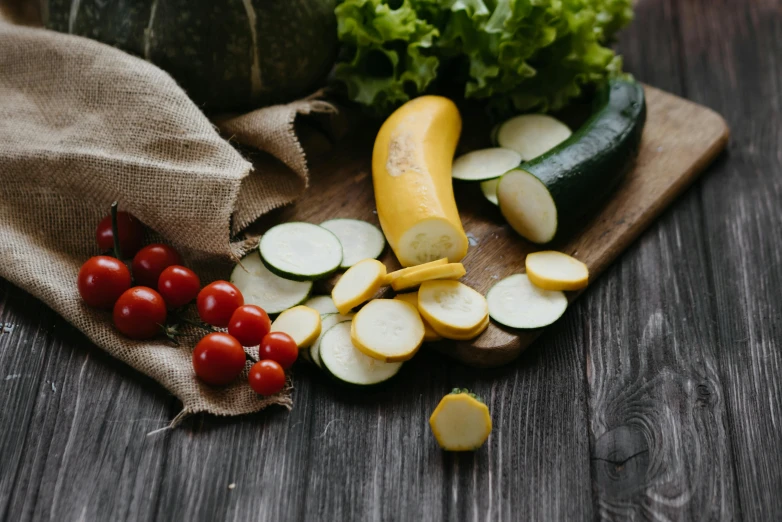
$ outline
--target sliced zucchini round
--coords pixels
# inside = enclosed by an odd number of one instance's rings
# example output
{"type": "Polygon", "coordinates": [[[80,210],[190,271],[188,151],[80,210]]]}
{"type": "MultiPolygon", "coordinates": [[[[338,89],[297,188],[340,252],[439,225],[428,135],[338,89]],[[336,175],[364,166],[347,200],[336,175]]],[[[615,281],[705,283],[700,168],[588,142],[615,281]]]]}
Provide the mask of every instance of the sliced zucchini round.
{"type": "Polygon", "coordinates": [[[326,314],[339,313],[330,295],[317,295],[310,298],[304,302],[304,305],[317,310],[321,314],[326,314]]]}
{"type": "Polygon", "coordinates": [[[311,346],[321,333],[321,316],[316,310],[302,305],[294,307],[283,312],[272,322],[270,331],[275,332],[282,332],[288,334],[296,343],[300,350],[308,348],[311,346]]]}
{"type": "Polygon", "coordinates": [[[498,200],[502,214],[514,230],[533,243],[541,244],[550,242],[556,234],[558,229],[558,214],[555,202],[551,194],[542,181],[532,174],[524,170],[517,169],[509,172],[500,179],[497,192],[498,200]]]}
{"type": "Polygon", "coordinates": [[[479,181],[493,179],[518,166],[522,160],[521,155],[514,150],[498,147],[477,150],[467,153],[459,157],[453,162],[452,177],[459,180],[470,181],[479,181]]]}
{"type": "Polygon", "coordinates": [[[341,322],[352,320],[353,314],[347,315],[342,315],[338,313],[321,314],[321,332],[319,336],[312,345],[309,350],[309,359],[319,367],[322,367],[319,355],[319,351],[320,343],[323,337],[328,330],[335,325],[341,322]]]}
{"type": "Polygon", "coordinates": [[[518,153],[524,161],[528,161],[545,153],[570,137],[573,133],[566,125],[555,118],[544,114],[525,114],[510,119],[500,125],[496,133],[498,146],[513,150],[518,153]]]}
{"type": "Polygon", "coordinates": [[[342,246],[342,260],[340,268],[346,269],[365,259],[376,259],[381,255],[385,247],[385,238],[382,232],[375,226],[367,222],[354,219],[333,219],[323,222],[320,226],[327,229],[337,236],[342,246]]]}
{"type": "Polygon", "coordinates": [[[242,293],[245,304],[252,304],[261,307],[269,314],[276,314],[306,301],[314,283],[307,281],[293,281],[280,277],[268,270],[261,260],[260,253],[256,250],[245,257],[236,265],[230,277],[230,282],[236,286],[242,293]]]}
{"type": "Polygon", "coordinates": [[[488,180],[481,182],[481,189],[485,198],[490,202],[495,205],[499,205],[497,194],[497,189],[499,182],[501,178],[494,179],[488,180]]]}
{"type": "Polygon", "coordinates": [[[405,301],[393,299],[376,299],[371,301],[356,314],[352,321],[351,336],[354,345],[365,354],[373,358],[387,362],[396,362],[410,360],[419,349],[424,339],[424,325],[417,309],[405,301]]]}
{"type": "Polygon", "coordinates": [[[343,321],[331,327],[321,339],[319,350],[319,360],[326,371],[339,381],[353,385],[365,386],[379,384],[390,379],[399,372],[403,363],[399,362],[385,362],[369,357],[355,347],[351,339],[351,327],[352,321],[343,321]]]}
{"type": "Polygon", "coordinates": [[[489,313],[492,319],[506,326],[513,328],[531,329],[544,327],[553,323],[561,317],[567,308],[568,302],[565,294],[560,291],[551,291],[541,289],[532,284],[526,274],[515,274],[502,280],[492,287],[487,294],[489,313]]]}
{"type": "Polygon", "coordinates": [[[275,226],[268,230],[261,239],[259,247],[262,260],[269,270],[284,278],[299,281],[314,280],[326,277],[338,270],[342,261],[342,246],[337,236],[327,229],[310,223],[298,222],[290,222],[275,226]]]}

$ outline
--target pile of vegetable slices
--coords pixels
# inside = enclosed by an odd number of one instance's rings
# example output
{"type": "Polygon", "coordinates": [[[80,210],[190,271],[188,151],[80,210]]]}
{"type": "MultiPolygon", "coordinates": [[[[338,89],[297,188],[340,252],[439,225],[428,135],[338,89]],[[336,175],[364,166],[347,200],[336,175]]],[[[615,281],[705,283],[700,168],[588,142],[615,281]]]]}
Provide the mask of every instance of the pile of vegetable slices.
{"type": "Polygon", "coordinates": [[[299,348],[299,355],[342,383],[364,386],[382,383],[396,375],[404,362],[413,358],[423,343],[446,339],[468,341],[482,335],[491,319],[511,328],[538,328],[553,323],[563,314],[567,306],[567,299],[562,291],[580,289],[588,283],[588,272],[585,265],[565,254],[549,251],[530,254],[526,260],[527,273],[514,275],[502,280],[485,296],[459,281],[467,272],[461,263],[449,263],[446,258],[391,272],[377,259],[385,249],[385,238],[379,229],[367,222],[351,219],[333,219],[318,225],[300,222],[283,223],[272,228],[263,236],[258,249],[247,256],[235,267],[231,279],[248,303],[259,306],[270,314],[278,314],[271,330],[284,332],[294,339],[299,348]],[[310,295],[315,280],[330,276],[340,269],[347,269],[334,285],[331,295],[310,295]],[[394,298],[376,298],[386,286],[395,292],[394,298]]]}
{"type": "Polygon", "coordinates": [[[458,281],[466,272],[463,265],[442,259],[389,273],[385,265],[377,260],[385,248],[385,238],[379,229],[366,222],[352,219],[333,219],[318,225],[300,222],[284,223],[271,228],[261,239],[258,250],[245,257],[234,269],[230,281],[239,288],[248,303],[259,306],[271,314],[279,314],[272,327],[290,335],[299,347],[301,355],[338,380],[352,385],[371,385],[383,382],[397,374],[403,362],[412,358],[424,342],[445,339],[469,340],[481,334],[488,327],[489,313],[487,300],[479,293],[458,281]],[[310,296],[314,280],[325,278],[340,269],[347,269],[334,286],[331,295],[310,296]],[[399,293],[392,299],[374,299],[388,285],[399,293]]]}

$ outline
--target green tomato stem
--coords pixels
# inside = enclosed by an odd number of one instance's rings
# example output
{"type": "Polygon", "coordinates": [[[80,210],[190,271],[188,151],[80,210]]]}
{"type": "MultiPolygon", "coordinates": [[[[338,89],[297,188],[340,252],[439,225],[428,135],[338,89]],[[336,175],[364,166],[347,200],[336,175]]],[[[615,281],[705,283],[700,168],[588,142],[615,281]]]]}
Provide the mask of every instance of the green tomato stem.
{"type": "Polygon", "coordinates": [[[123,259],[121,253],[119,241],[118,225],[118,221],[117,217],[118,213],[118,202],[114,201],[111,206],[111,221],[113,240],[113,249],[114,255],[117,259],[121,260],[123,259]]]}

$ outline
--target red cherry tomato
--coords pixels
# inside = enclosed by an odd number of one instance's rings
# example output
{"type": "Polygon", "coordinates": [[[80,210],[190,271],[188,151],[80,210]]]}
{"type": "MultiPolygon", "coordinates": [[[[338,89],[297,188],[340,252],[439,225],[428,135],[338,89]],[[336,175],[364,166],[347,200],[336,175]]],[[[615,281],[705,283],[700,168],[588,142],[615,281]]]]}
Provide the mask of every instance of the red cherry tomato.
{"type": "MultiPolygon", "coordinates": [[[[143,246],[145,231],[144,225],[132,215],[126,212],[117,212],[117,224],[119,236],[120,251],[123,257],[129,258],[135,255],[143,246]]],[[[99,248],[103,251],[109,251],[113,249],[113,232],[112,227],[111,214],[102,219],[98,225],[96,232],[96,240],[99,248]]]]}
{"type": "Polygon", "coordinates": [[[104,256],[96,256],[87,260],[80,269],[77,282],[79,294],[87,305],[100,308],[111,309],[122,294],[131,287],[131,275],[124,263],[112,257],[104,256]]]}
{"type": "Polygon", "coordinates": [[[238,341],[230,335],[220,332],[215,332],[207,335],[197,344],[193,353],[193,367],[197,376],[207,383],[213,385],[226,385],[240,375],[245,366],[246,357],[244,351],[238,341]]]}
{"type": "Polygon", "coordinates": [[[258,346],[269,331],[271,327],[271,322],[266,312],[261,308],[255,305],[243,305],[236,309],[231,316],[228,326],[228,333],[233,336],[244,346],[258,346]]]}
{"type": "Polygon", "coordinates": [[[259,359],[269,359],[277,362],[285,369],[290,368],[296,360],[298,355],[298,347],[295,341],[287,334],[283,332],[269,332],[263,339],[259,348],[259,359]]]}
{"type": "Polygon", "coordinates": [[[134,256],[132,264],[133,275],[137,284],[153,288],[157,288],[159,278],[164,269],[173,265],[182,265],[183,261],[178,252],[170,246],[162,244],[152,244],[143,248],[134,256]]]}
{"type": "Polygon", "coordinates": [[[226,281],[215,281],[202,289],[197,296],[197,308],[200,318],[205,322],[217,327],[224,327],[228,326],[231,317],[235,310],[244,304],[244,300],[240,291],[233,285],[226,281]]]}
{"type": "Polygon", "coordinates": [[[157,284],[158,292],[161,294],[169,308],[179,308],[193,301],[197,296],[200,290],[200,279],[193,271],[183,266],[177,265],[173,265],[164,269],[161,273],[157,284]]]}
{"type": "Polygon", "coordinates": [[[267,396],[275,394],[281,391],[285,384],[285,374],[281,365],[272,360],[261,360],[253,365],[250,370],[248,377],[249,384],[254,391],[261,395],[267,396]]]}
{"type": "Polygon", "coordinates": [[[161,327],[165,322],[167,313],[165,303],[161,295],[153,289],[142,286],[137,286],[126,291],[122,294],[114,305],[113,316],[115,327],[122,333],[132,339],[149,339],[161,332],[161,327]]]}

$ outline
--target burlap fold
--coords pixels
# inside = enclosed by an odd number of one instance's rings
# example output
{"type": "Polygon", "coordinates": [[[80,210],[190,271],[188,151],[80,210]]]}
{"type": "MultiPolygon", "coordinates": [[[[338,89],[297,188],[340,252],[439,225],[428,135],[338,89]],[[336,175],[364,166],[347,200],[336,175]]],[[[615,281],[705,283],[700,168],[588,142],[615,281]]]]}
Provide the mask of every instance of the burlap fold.
{"type": "Polygon", "coordinates": [[[254,155],[255,168],[220,135],[210,121],[165,72],[144,61],[94,41],[34,28],[15,26],[0,20],[0,275],[40,299],[87,335],[95,344],[163,385],[183,402],[185,412],[208,412],[221,415],[234,415],[257,411],[272,403],[290,405],[289,391],[266,400],[256,396],[243,379],[221,390],[201,384],[192,372],[191,351],[199,333],[191,332],[178,347],[162,341],[133,342],[114,331],[109,313],[84,307],[77,292],[76,279],[81,263],[98,252],[94,236],[95,226],[114,200],[170,243],[178,247],[206,279],[229,276],[227,260],[242,253],[247,242],[231,242],[231,235],[273,208],[289,203],[305,189],[308,176],[305,155],[294,133],[293,123],[298,114],[331,110],[329,105],[312,99],[219,120],[228,138],[267,152],[254,155]]]}

